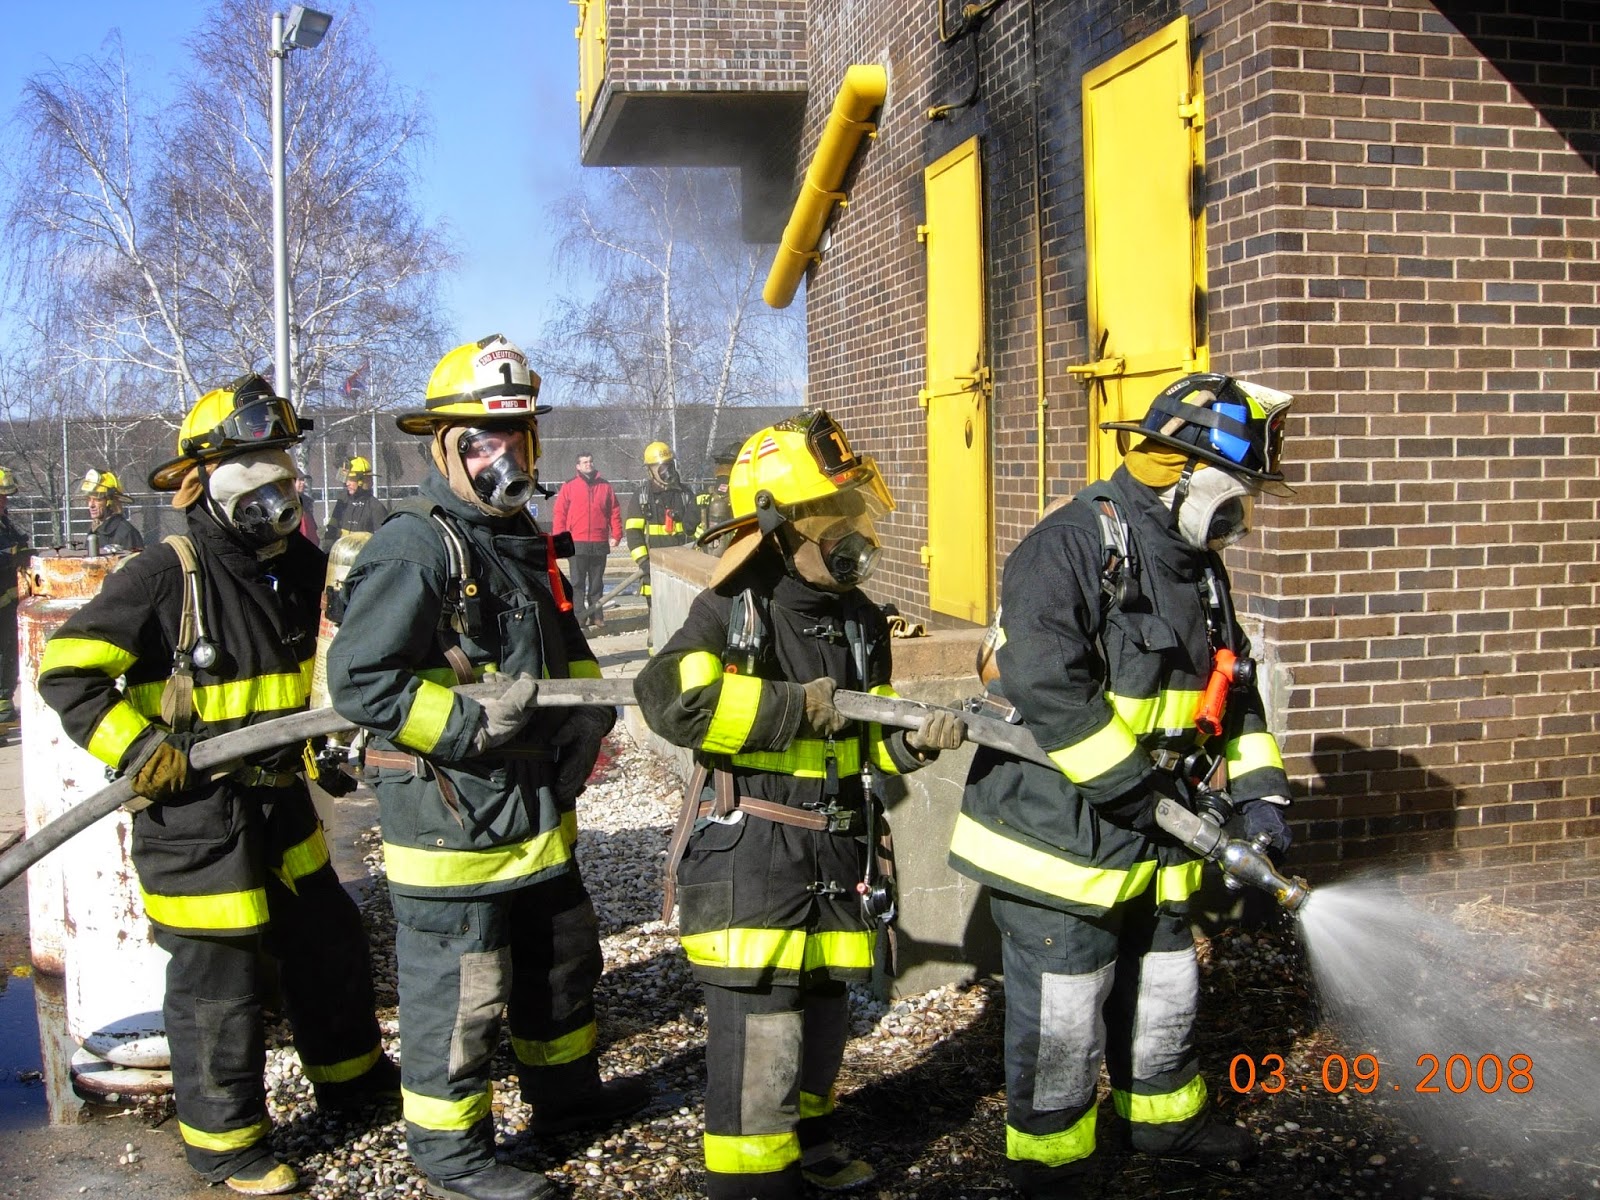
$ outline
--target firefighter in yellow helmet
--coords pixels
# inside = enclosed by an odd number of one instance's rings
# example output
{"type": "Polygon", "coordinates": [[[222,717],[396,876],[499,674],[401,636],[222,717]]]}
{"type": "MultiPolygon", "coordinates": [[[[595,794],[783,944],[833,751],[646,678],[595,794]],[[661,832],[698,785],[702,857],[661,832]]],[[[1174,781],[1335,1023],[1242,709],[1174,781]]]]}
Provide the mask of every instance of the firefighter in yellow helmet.
{"type": "Polygon", "coordinates": [[[607,1122],[642,1107],[650,1094],[642,1081],[600,1079],[593,991],[602,967],[596,915],[573,856],[576,802],[616,716],[612,708],[532,708],[538,678],[599,677],[599,666],[577,622],[554,540],[525,511],[535,486],[539,379],[516,344],[493,335],[452,349],[437,365],[427,386],[426,407],[397,417],[401,431],[428,437],[435,470],[424,479],[418,504],[402,506],[366,543],[344,583],[345,617],[328,653],[328,682],[336,711],[375,735],[365,763],[378,794],[388,880],[395,916],[407,1145],[435,1195],[480,1200],[528,1200],[551,1193],[547,1179],[496,1161],[491,1093],[502,1011],[506,1011],[523,1096],[534,1106],[534,1134],[607,1122]],[[448,688],[484,676],[505,682],[497,695],[479,701],[448,688]]]}
{"type": "Polygon", "coordinates": [[[648,599],[651,595],[650,554],[653,549],[684,545],[693,540],[700,517],[696,495],[680,480],[672,450],[665,442],[655,441],[646,446],[642,456],[646,477],[625,508],[624,527],[630,554],[643,575],[640,593],[648,599]]]}
{"type": "Polygon", "coordinates": [[[136,552],[143,549],[143,538],[139,531],[123,514],[123,494],[117,475],[111,471],[90,468],[80,484],[80,493],[86,496],[91,520],[90,534],[94,539],[100,552],[136,552]]]}
{"type": "Polygon", "coordinates": [[[220,779],[189,768],[193,742],[306,709],[326,558],[298,533],[300,512],[288,448],[300,441],[304,424],[260,376],[248,375],[204,395],[181,424],[175,457],[154,469],[149,482],[184,513],[184,542],[164,541],[128,561],[46,644],[38,688],[72,739],[133,782],[132,858],[156,942],[170,953],[164,1004],[180,1133],[190,1164],[207,1180],[253,1196],[295,1189],[297,1172],[274,1157],[264,1081],[263,951],[277,957],[279,984],[303,1069],[324,1109],[346,1109],[398,1093],[398,1070],[383,1054],[373,1010],[367,943],[358,911],[336,876],[307,786],[303,743],[263,753],[220,779]]]}
{"type": "MultiPolygon", "coordinates": [[[[719,446],[713,453],[715,479],[709,490],[699,498],[702,511],[702,526],[705,531],[724,525],[734,517],[729,497],[729,477],[743,443],[737,440],[719,446]]],[[[704,540],[702,544],[708,553],[719,556],[726,547],[727,541],[725,537],[704,540]]]]}
{"type": "Polygon", "coordinates": [[[16,718],[13,696],[18,677],[17,656],[18,645],[17,630],[18,599],[17,572],[25,563],[31,547],[29,536],[14,521],[8,511],[9,499],[18,490],[13,473],[9,468],[0,467],[0,568],[5,574],[0,581],[0,722],[11,722],[16,718]]]}
{"type": "Polygon", "coordinates": [[[823,411],[808,411],[756,433],[742,446],[729,476],[730,521],[704,536],[732,535],[732,541],[680,629],[640,673],[636,689],[644,718],[659,735],[694,752],[697,766],[669,852],[668,879],[679,901],[681,943],[704,991],[708,1016],[704,1152],[712,1200],[799,1200],[805,1181],[828,1191],[862,1186],[875,1172],[834,1140],[834,1085],[848,1033],[847,983],[871,977],[878,931],[894,917],[893,881],[885,873],[880,777],[914,770],[963,739],[963,721],[943,711],[910,733],[850,722],[832,704],[836,687],[892,694],[890,641],[884,615],[859,589],[878,557],[875,521],[894,507],[874,462],[853,452],[841,428],[823,411]]]}
{"type": "Polygon", "coordinates": [[[345,493],[335,504],[323,537],[324,543],[331,548],[340,536],[346,533],[375,531],[389,515],[388,509],[373,494],[371,488],[373,473],[371,462],[365,456],[355,455],[347,460],[340,471],[345,484],[345,493]]]}

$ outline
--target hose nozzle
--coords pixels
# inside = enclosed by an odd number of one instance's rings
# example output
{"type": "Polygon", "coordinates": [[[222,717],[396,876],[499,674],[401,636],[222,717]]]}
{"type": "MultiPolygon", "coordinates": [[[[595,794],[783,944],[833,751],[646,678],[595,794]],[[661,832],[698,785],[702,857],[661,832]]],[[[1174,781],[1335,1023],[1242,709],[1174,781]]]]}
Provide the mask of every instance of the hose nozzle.
{"type": "Polygon", "coordinates": [[[1156,819],[1161,828],[1197,854],[1217,864],[1228,880],[1252,885],[1269,893],[1288,912],[1297,913],[1310,898],[1311,890],[1302,878],[1285,876],[1277,871],[1264,847],[1239,839],[1229,838],[1220,824],[1190,811],[1171,799],[1163,798],[1157,804],[1156,819]]]}

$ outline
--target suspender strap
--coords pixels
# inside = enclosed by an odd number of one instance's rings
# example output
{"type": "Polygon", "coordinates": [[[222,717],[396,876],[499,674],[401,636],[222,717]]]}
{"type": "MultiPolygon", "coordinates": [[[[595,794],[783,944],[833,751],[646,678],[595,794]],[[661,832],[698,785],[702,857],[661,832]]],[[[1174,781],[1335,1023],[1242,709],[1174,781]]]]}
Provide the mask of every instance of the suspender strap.
{"type": "Polygon", "coordinates": [[[174,648],[173,670],[162,692],[159,709],[163,722],[175,732],[188,732],[194,721],[194,685],[192,652],[203,630],[203,617],[201,611],[201,576],[198,557],[192,541],[184,534],[166,536],[163,541],[173,549],[179,559],[183,575],[183,598],[177,642],[174,648]]]}

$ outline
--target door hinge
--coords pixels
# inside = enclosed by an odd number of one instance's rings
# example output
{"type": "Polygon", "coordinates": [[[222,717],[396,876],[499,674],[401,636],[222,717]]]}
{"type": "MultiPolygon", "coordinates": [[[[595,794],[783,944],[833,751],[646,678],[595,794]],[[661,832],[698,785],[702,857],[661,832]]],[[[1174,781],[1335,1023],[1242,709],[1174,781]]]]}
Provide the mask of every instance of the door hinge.
{"type": "Polygon", "coordinates": [[[1177,108],[1177,114],[1181,120],[1191,123],[1203,119],[1203,103],[1186,93],[1180,96],[1177,108]]]}
{"type": "Polygon", "coordinates": [[[918,224],[915,228],[916,238],[919,243],[926,243],[930,233],[930,226],[927,224],[918,224]]]}
{"type": "Polygon", "coordinates": [[[929,545],[925,544],[920,547],[919,554],[921,564],[925,567],[929,567],[933,555],[929,545]]]}

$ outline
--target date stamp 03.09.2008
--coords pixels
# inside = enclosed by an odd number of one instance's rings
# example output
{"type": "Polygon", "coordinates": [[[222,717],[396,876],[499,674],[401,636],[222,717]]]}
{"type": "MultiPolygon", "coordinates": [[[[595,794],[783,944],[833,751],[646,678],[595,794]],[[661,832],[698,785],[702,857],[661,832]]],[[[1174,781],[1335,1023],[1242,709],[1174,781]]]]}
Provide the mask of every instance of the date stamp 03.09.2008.
{"type": "Polygon", "coordinates": [[[1417,1056],[1415,1073],[1407,1071],[1403,1080],[1397,1080],[1372,1053],[1362,1053],[1348,1059],[1342,1054],[1330,1054],[1323,1058],[1320,1073],[1294,1080],[1283,1056],[1270,1052],[1259,1057],[1238,1053],[1229,1064],[1229,1082],[1234,1092],[1246,1094],[1256,1091],[1271,1095],[1289,1091],[1306,1092],[1317,1086],[1330,1094],[1340,1094],[1347,1090],[1369,1095],[1382,1089],[1427,1094],[1497,1093],[1503,1090],[1520,1095],[1531,1091],[1535,1083],[1531,1056],[1519,1052],[1506,1057],[1483,1053],[1475,1059],[1465,1054],[1451,1054],[1442,1059],[1432,1052],[1417,1056]]]}

